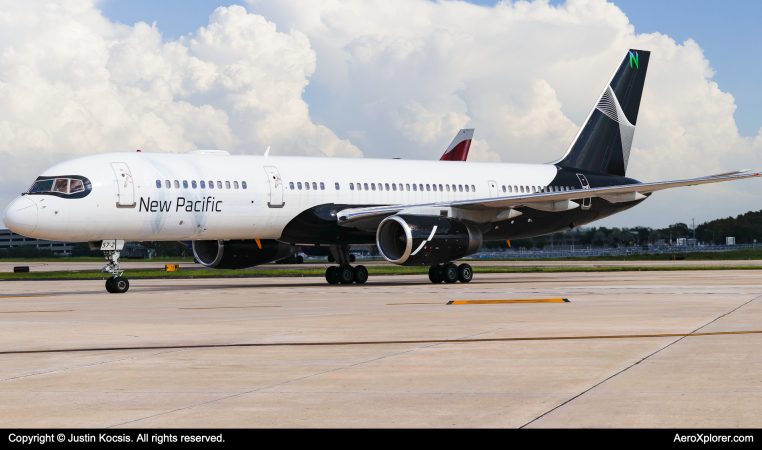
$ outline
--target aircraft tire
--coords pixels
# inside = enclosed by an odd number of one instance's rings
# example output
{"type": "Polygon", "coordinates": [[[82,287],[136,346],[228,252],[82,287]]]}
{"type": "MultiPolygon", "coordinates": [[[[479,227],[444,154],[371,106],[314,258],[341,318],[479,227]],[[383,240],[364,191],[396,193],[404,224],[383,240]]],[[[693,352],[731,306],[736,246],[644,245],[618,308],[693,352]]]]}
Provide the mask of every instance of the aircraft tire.
{"type": "Polygon", "coordinates": [[[442,266],[442,270],[444,282],[449,284],[454,283],[458,281],[458,266],[452,263],[449,263],[442,266]]]}
{"type": "Polygon", "coordinates": [[[303,264],[304,260],[303,256],[299,255],[296,258],[296,263],[299,264],[303,264]]]}
{"type": "Polygon", "coordinates": [[[115,277],[113,284],[113,288],[112,288],[114,293],[126,293],[129,288],[129,281],[124,277],[115,277]]]}
{"type": "Polygon", "coordinates": [[[341,284],[351,284],[354,280],[354,269],[350,266],[342,266],[338,268],[339,280],[341,284]]]}
{"type": "Polygon", "coordinates": [[[441,265],[435,265],[430,267],[429,272],[429,278],[432,283],[438,284],[444,281],[444,276],[443,271],[441,265]]]}
{"type": "Polygon", "coordinates": [[[458,280],[463,283],[469,283],[473,278],[473,271],[472,267],[468,264],[465,263],[458,266],[458,280]]]}
{"type": "Polygon", "coordinates": [[[336,266],[331,266],[326,269],[326,275],[325,273],[326,281],[330,284],[338,284],[340,281],[338,271],[339,268],[336,266]]]}
{"type": "Polygon", "coordinates": [[[115,293],[113,289],[114,281],[114,277],[110,277],[106,279],[105,285],[107,292],[111,293],[115,293]]]}
{"type": "Polygon", "coordinates": [[[358,284],[362,284],[366,282],[369,276],[368,271],[366,267],[362,265],[359,265],[354,268],[354,281],[358,284]]]}
{"type": "Polygon", "coordinates": [[[356,260],[356,256],[353,254],[349,254],[349,261],[351,262],[355,262],[356,260]]]}

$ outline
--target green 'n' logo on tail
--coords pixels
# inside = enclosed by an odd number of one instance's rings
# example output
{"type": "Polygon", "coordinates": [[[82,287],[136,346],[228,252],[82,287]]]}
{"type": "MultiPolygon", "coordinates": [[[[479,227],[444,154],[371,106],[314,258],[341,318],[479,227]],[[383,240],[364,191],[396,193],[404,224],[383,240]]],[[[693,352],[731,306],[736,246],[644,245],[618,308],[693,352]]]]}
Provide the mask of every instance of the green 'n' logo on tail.
{"type": "Polygon", "coordinates": [[[630,50],[629,55],[629,64],[630,68],[633,68],[633,62],[636,69],[638,68],[638,56],[637,51],[634,56],[630,50]]]}

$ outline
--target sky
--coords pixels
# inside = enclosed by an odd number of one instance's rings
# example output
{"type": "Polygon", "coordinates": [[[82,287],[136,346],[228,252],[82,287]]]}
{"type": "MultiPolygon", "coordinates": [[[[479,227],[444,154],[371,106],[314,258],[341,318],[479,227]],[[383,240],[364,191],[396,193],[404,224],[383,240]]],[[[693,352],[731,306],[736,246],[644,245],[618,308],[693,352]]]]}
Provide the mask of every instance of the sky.
{"type": "MultiPolygon", "coordinates": [[[[562,155],[627,47],[653,51],[627,176],[646,181],[680,179],[743,168],[761,168],[762,89],[757,88],[760,63],[755,46],[762,35],[754,19],[762,16],[762,2],[587,0],[516,2],[433,2],[425,0],[317,0],[306,3],[293,0],[224,2],[218,1],[71,0],[61,3],[0,1],[0,160],[0,205],[6,205],[45,168],[68,158],[104,151],[183,151],[196,148],[223,148],[235,153],[257,154],[271,144],[271,154],[422,159],[437,159],[460,127],[476,127],[470,160],[544,163],[562,155]]],[[[597,225],[663,227],[676,222],[697,223],[761,208],[754,180],[660,192],[630,211],[599,221],[597,225]]]]}

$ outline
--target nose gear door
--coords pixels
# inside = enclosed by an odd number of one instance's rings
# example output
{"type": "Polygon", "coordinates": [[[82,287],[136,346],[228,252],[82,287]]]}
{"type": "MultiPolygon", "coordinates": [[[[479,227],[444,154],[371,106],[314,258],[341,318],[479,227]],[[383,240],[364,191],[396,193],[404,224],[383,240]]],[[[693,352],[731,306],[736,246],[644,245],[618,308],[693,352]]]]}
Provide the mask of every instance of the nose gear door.
{"type": "Polygon", "coordinates": [[[267,175],[270,188],[270,201],[267,203],[270,208],[282,208],[285,204],[283,200],[283,183],[276,167],[272,166],[265,166],[264,169],[267,175]]]}
{"type": "Polygon", "coordinates": [[[496,181],[490,180],[489,182],[488,180],[490,196],[492,198],[498,197],[498,192],[497,185],[496,181]]]}
{"type": "Polygon", "coordinates": [[[132,175],[126,163],[120,162],[113,162],[111,165],[116,177],[117,199],[116,206],[119,208],[131,208],[136,206],[134,190],[134,184],[132,175]]]}
{"type": "MultiPolygon", "coordinates": [[[[585,176],[582,174],[576,174],[578,178],[580,181],[582,189],[589,189],[590,187],[589,183],[585,176]]],[[[584,198],[582,204],[581,209],[589,209],[591,206],[591,197],[587,197],[589,198],[584,198]]]]}

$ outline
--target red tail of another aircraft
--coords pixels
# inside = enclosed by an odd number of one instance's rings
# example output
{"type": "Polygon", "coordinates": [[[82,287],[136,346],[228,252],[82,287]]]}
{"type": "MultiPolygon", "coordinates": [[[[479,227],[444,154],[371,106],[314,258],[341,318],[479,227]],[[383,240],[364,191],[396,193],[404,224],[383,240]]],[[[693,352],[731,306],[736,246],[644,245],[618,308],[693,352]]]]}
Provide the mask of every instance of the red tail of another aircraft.
{"type": "Polygon", "coordinates": [[[474,129],[461,129],[440,159],[440,161],[466,161],[474,133],[474,129]]]}

